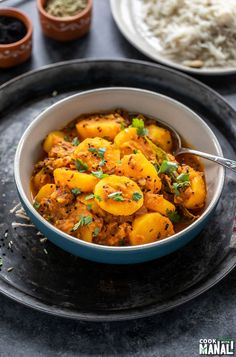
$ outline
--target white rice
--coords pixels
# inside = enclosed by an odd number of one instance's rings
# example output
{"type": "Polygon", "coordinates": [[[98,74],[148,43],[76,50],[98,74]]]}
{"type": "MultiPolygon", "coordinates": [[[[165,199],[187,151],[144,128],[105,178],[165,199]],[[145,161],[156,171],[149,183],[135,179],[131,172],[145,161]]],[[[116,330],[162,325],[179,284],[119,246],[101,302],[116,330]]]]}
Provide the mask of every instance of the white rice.
{"type": "Polygon", "coordinates": [[[236,67],[236,0],[144,0],[143,11],[144,20],[149,29],[160,41],[164,55],[173,60],[186,66],[199,68],[204,67],[236,67]]]}

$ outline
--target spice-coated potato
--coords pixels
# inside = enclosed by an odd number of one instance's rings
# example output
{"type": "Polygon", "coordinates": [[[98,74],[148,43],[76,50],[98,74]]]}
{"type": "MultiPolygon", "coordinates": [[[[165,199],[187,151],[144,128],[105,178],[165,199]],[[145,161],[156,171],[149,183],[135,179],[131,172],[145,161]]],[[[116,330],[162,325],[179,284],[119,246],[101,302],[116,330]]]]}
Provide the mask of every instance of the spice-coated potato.
{"type": "Polygon", "coordinates": [[[81,152],[89,151],[87,150],[90,148],[97,148],[95,149],[103,148],[107,148],[111,146],[111,143],[107,140],[99,137],[95,137],[93,138],[88,138],[82,141],[77,147],[74,153],[74,155],[78,154],[81,152]]]}
{"type": "Polygon", "coordinates": [[[138,129],[130,127],[121,131],[114,139],[115,144],[119,147],[123,144],[128,141],[134,141],[138,139],[137,130],[138,129]]]}
{"type": "Polygon", "coordinates": [[[71,228],[74,236],[88,242],[92,242],[94,236],[94,232],[98,229],[101,230],[102,226],[102,220],[94,215],[92,211],[86,206],[81,202],[83,201],[78,199],[84,196],[84,200],[86,196],[85,194],[82,194],[77,196],[77,200],[76,201],[75,206],[70,216],[74,216],[74,223],[72,227],[71,228]],[[86,218],[90,218],[90,221],[84,224],[80,224],[74,231],[75,226],[81,219],[86,218]]]}
{"type": "Polygon", "coordinates": [[[91,214],[91,216],[93,219],[93,220],[90,224],[81,226],[78,230],[78,238],[88,242],[93,242],[93,238],[100,232],[102,228],[102,224],[100,220],[98,219],[94,219],[94,218],[91,214]],[[98,228],[98,231],[95,235],[95,233],[98,228]]]}
{"type": "Polygon", "coordinates": [[[63,140],[65,135],[63,132],[58,131],[54,131],[50,133],[49,133],[45,140],[43,144],[43,149],[48,153],[54,145],[55,145],[59,142],[63,140]]]}
{"type": "Polygon", "coordinates": [[[124,156],[121,161],[121,164],[117,165],[117,173],[121,172],[125,176],[132,178],[136,181],[139,181],[140,179],[144,179],[144,184],[145,188],[152,190],[154,192],[158,192],[161,188],[161,181],[155,168],[140,151],[139,153],[124,156]]]}
{"type": "Polygon", "coordinates": [[[93,221],[91,224],[84,226],[82,226],[79,228],[80,238],[81,239],[88,242],[92,242],[93,238],[94,231],[96,227],[96,225],[93,221]]]}
{"type": "Polygon", "coordinates": [[[88,138],[79,144],[75,150],[73,155],[74,159],[80,159],[88,165],[88,171],[97,171],[100,167],[105,172],[112,170],[116,167],[117,163],[120,159],[120,153],[119,149],[115,148],[115,146],[108,141],[98,137],[93,138],[88,138]],[[104,158],[105,162],[102,160],[104,158]]]}
{"type": "Polygon", "coordinates": [[[34,176],[33,180],[34,188],[38,190],[46,184],[52,182],[52,178],[45,170],[45,168],[43,168],[34,176]]]}
{"type": "Polygon", "coordinates": [[[148,128],[148,136],[154,143],[165,151],[168,152],[170,152],[172,148],[172,138],[170,133],[167,129],[160,127],[156,125],[150,125],[146,128],[148,128]]]}
{"type": "Polygon", "coordinates": [[[163,195],[154,194],[149,192],[147,192],[144,196],[144,204],[147,209],[158,212],[163,215],[167,216],[167,212],[170,211],[174,212],[176,208],[175,207],[172,203],[164,198],[163,195]]]}
{"type": "Polygon", "coordinates": [[[171,222],[168,218],[163,216],[160,213],[157,212],[153,213],[148,213],[134,219],[133,224],[133,229],[129,235],[131,245],[136,245],[145,244],[157,241],[165,238],[175,233],[171,222]]]}
{"type": "Polygon", "coordinates": [[[39,203],[45,198],[49,198],[54,191],[56,191],[56,185],[54,184],[47,184],[42,187],[41,188],[37,194],[35,198],[35,201],[39,203]]]}
{"type": "Polygon", "coordinates": [[[202,173],[198,172],[191,168],[189,168],[189,171],[190,187],[186,189],[184,193],[180,195],[183,199],[183,206],[187,208],[192,210],[201,208],[204,206],[206,198],[206,188],[202,173]]]}
{"type": "MultiPolygon", "coordinates": [[[[94,222],[93,222],[90,224],[79,227],[74,233],[73,231],[73,236],[74,236],[88,242],[92,242],[93,236],[93,232],[95,228],[96,227],[94,222]]],[[[55,225],[58,228],[64,232],[71,235],[74,225],[78,222],[79,214],[77,216],[77,220],[73,219],[69,218],[71,219],[58,220],[55,225]]],[[[88,212],[86,213],[84,212],[86,216],[90,216],[92,217],[88,212]]]]}
{"type": "Polygon", "coordinates": [[[116,216],[121,215],[127,216],[132,214],[138,210],[143,204],[143,195],[141,190],[137,184],[132,180],[126,177],[122,176],[111,175],[99,181],[95,187],[94,191],[96,203],[104,210],[116,216]]]}
{"type": "Polygon", "coordinates": [[[132,154],[135,150],[139,150],[149,159],[155,159],[155,154],[154,154],[152,149],[149,144],[145,139],[144,137],[138,135],[137,133],[137,129],[132,127],[128,127],[130,128],[127,128],[122,131],[115,137],[114,142],[120,150],[122,155],[132,154]]]}
{"type": "Polygon", "coordinates": [[[76,125],[76,127],[79,137],[82,139],[97,137],[105,138],[109,140],[113,140],[116,135],[118,134],[121,129],[121,125],[120,122],[115,120],[111,118],[109,120],[109,116],[104,115],[104,117],[103,118],[99,118],[95,117],[94,119],[92,118],[79,121],[76,125]]]}
{"type": "Polygon", "coordinates": [[[58,168],[54,170],[54,179],[57,186],[67,186],[71,189],[75,188],[79,188],[82,192],[92,192],[98,180],[97,178],[91,175],[73,170],[69,170],[64,168],[58,168]]]}

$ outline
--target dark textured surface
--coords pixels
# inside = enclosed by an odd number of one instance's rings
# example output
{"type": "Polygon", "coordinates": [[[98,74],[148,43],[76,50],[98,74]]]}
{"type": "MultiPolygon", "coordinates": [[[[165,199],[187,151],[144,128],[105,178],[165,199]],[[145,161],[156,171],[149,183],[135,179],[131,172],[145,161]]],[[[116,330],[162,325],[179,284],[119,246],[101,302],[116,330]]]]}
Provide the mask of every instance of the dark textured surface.
{"type": "Polygon", "coordinates": [[[82,319],[103,320],[118,320],[150,315],[156,312],[160,312],[183,303],[207,289],[236,265],[235,244],[231,238],[236,199],[236,181],[228,171],[223,194],[213,217],[204,231],[194,240],[184,248],[168,256],[150,263],[136,265],[135,267],[125,266],[112,267],[88,262],[72,256],[53,246],[50,242],[43,246],[34,229],[23,227],[12,229],[11,223],[17,219],[14,214],[9,214],[10,210],[18,200],[13,180],[12,167],[14,152],[12,143],[18,142],[25,128],[42,110],[63,97],[81,90],[106,86],[130,86],[154,90],[180,100],[198,113],[209,123],[219,139],[226,157],[233,157],[236,142],[235,113],[223,100],[208,89],[188,78],[160,67],[139,63],[116,61],[94,61],[90,60],[62,64],[30,74],[0,89],[0,95],[3,99],[1,109],[3,116],[0,126],[0,146],[2,154],[0,169],[1,178],[0,195],[3,199],[3,208],[0,213],[8,219],[1,228],[1,237],[8,228],[7,238],[2,240],[0,251],[3,256],[3,265],[0,275],[0,290],[18,300],[24,299],[24,303],[58,315],[82,319]],[[231,134],[227,137],[234,147],[230,146],[223,134],[230,130],[231,134]],[[52,97],[53,89],[59,93],[56,97],[52,97]],[[14,271],[8,272],[8,267],[14,267],[14,271]],[[14,245],[9,247],[9,241],[14,245]],[[223,120],[223,113],[227,120],[223,120]],[[45,254],[45,248],[49,254],[45,254]],[[220,129],[216,129],[216,124],[220,129]]]}
{"type": "MultiPolygon", "coordinates": [[[[0,314],[1,318],[0,331],[0,356],[72,356],[79,355],[86,356],[90,355],[101,356],[127,355],[144,356],[187,356],[198,356],[198,338],[226,336],[236,338],[235,302],[236,286],[235,270],[229,277],[201,297],[173,311],[150,318],[123,323],[81,323],[51,317],[28,309],[1,296],[0,301],[0,314]]],[[[24,65],[13,70],[0,72],[0,81],[3,82],[29,69],[52,62],[85,56],[94,57],[133,57],[141,59],[145,59],[122,38],[114,26],[106,0],[95,0],[95,13],[93,27],[89,36],[79,42],[58,46],[54,42],[44,39],[38,31],[37,17],[35,17],[35,38],[34,59],[24,65]],[[100,30],[95,32],[95,26],[100,30]]],[[[236,106],[236,86],[234,77],[212,78],[206,82],[226,96],[229,101],[236,106]]],[[[33,18],[35,15],[33,2],[8,1],[9,5],[20,4],[33,18]]],[[[14,125],[13,117],[9,132],[23,129],[23,124],[14,125]]],[[[5,139],[12,143],[10,154],[13,155],[15,143],[6,136],[5,139]]],[[[228,206],[226,201],[224,209],[228,206]]],[[[223,117],[228,117],[222,113],[223,117]]]]}

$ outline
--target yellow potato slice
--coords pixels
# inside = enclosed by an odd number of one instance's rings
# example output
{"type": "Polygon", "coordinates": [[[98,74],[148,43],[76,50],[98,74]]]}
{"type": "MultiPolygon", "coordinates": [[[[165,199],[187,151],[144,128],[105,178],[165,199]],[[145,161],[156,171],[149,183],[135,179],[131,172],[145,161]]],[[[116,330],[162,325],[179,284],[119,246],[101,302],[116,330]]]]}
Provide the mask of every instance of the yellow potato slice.
{"type": "Polygon", "coordinates": [[[52,179],[50,175],[46,172],[45,168],[42,168],[33,178],[33,182],[34,188],[38,190],[46,184],[52,182],[52,179]]]}
{"type": "Polygon", "coordinates": [[[141,190],[137,184],[132,180],[126,177],[122,176],[111,175],[99,181],[95,187],[94,191],[96,203],[104,210],[116,216],[121,215],[127,216],[132,214],[138,210],[143,204],[143,195],[141,190]]]}
{"type": "Polygon", "coordinates": [[[98,180],[97,178],[91,175],[85,173],[81,173],[77,171],[64,168],[58,168],[54,170],[54,179],[57,186],[67,186],[71,189],[75,188],[79,188],[82,192],[92,192],[98,180]]]}
{"type": "Polygon", "coordinates": [[[92,242],[93,238],[93,233],[95,229],[96,225],[95,222],[91,222],[90,224],[86,225],[81,225],[77,230],[73,231],[72,230],[76,223],[80,220],[82,214],[82,216],[84,216],[93,218],[93,217],[88,211],[79,209],[75,211],[77,214],[77,220],[75,220],[73,216],[69,218],[67,218],[63,220],[58,220],[56,224],[56,228],[57,227],[64,232],[68,234],[71,234],[76,237],[83,240],[88,242],[92,242]]]}
{"type": "Polygon", "coordinates": [[[201,172],[195,171],[194,169],[190,168],[189,167],[189,172],[190,176],[189,177],[191,186],[183,193],[183,205],[188,209],[195,210],[203,207],[205,203],[206,197],[206,188],[204,180],[201,172]]]}
{"type": "Polygon", "coordinates": [[[120,153],[119,149],[115,148],[115,146],[108,141],[98,137],[93,138],[88,138],[79,144],[73,154],[74,159],[80,159],[87,164],[89,171],[96,171],[100,169],[104,172],[108,172],[116,167],[117,163],[120,159],[120,153]],[[103,158],[105,161],[104,163],[103,158]]]}
{"type": "Polygon", "coordinates": [[[174,234],[174,230],[172,222],[168,218],[163,216],[160,213],[157,212],[153,213],[148,213],[136,218],[133,222],[133,229],[129,236],[131,245],[138,245],[150,243],[163,239],[174,234]]]}
{"type": "Polygon", "coordinates": [[[132,154],[135,150],[139,150],[149,159],[155,159],[155,154],[154,154],[152,149],[149,144],[145,139],[144,137],[138,135],[137,133],[137,129],[132,127],[128,127],[130,128],[127,128],[122,131],[115,137],[114,142],[120,150],[122,155],[132,154]]]}
{"type": "Polygon", "coordinates": [[[146,128],[148,128],[148,136],[154,143],[165,151],[167,152],[171,152],[172,146],[172,138],[170,133],[167,129],[160,127],[156,125],[150,125],[146,128]]]}
{"type": "Polygon", "coordinates": [[[84,226],[80,227],[80,238],[85,241],[90,242],[92,242],[93,238],[93,234],[95,227],[94,223],[90,224],[88,226],[84,226]]]}
{"type": "Polygon", "coordinates": [[[140,151],[139,153],[124,156],[121,161],[121,164],[117,166],[116,172],[121,172],[125,176],[129,177],[141,183],[143,178],[143,186],[148,189],[152,190],[154,192],[158,192],[161,188],[161,181],[155,168],[140,151]]]}
{"type": "Polygon", "coordinates": [[[166,216],[167,216],[167,212],[171,211],[172,213],[176,209],[174,205],[163,197],[163,195],[154,194],[149,192],[147,192],[144,197],[144,204],[147,209],[158,212],[163,215],[166,216]]]}
{"type": "Polygon", "coordinates": [[[90,120],[86,119],[80,121],[76,124],[76,128],[80,138],[83,139],[97,137],[106,138],[109,140],[113,140],[116,135],[118,134],[121,129],[121,122],[123,118],[119,116],[117,119],[112,115],[105,115],[104,113],[103,117],[99,117],[95,115],[91,115],[89,119],[90,120]]]}
{"type": "Polygon", "coordinates": [[[49,133],[45,140],[43,144],[43,149],[48,153],[54,145],[55,145],[60,141],[64,140],[65,133],[58,131],[52,131],[54,132],[49,133]]]}
{"type": "Polygon", "coordinates": [[[42,187],[41,188],[34,199],[35,201],[39,203],[45,198],[49,198],[54,191],[56,191],[56,185],[54,184],[47,184],[42,187]]]}

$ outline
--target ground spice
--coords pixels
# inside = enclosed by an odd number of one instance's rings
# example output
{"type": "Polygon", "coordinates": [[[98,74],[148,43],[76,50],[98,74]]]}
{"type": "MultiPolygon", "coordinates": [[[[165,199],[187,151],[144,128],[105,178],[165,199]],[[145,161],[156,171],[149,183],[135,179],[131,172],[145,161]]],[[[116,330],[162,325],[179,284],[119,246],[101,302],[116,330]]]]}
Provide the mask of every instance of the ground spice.
{"type": "Polygon", "coordinates": [[[16,42],[20,40],[26,35],[27,31],[25,24],[21,21],[13,17],[4,16],[0,16],[0,44],[10,44],[16,42]]]}
{"type": "Polygon", "coordinates": [[[45,8],[46,12],[51,15],[57,17],[63,17],[74,16],[85,9],[87,5],[88,1],[89,0],[48,0],[45,8]]]}

